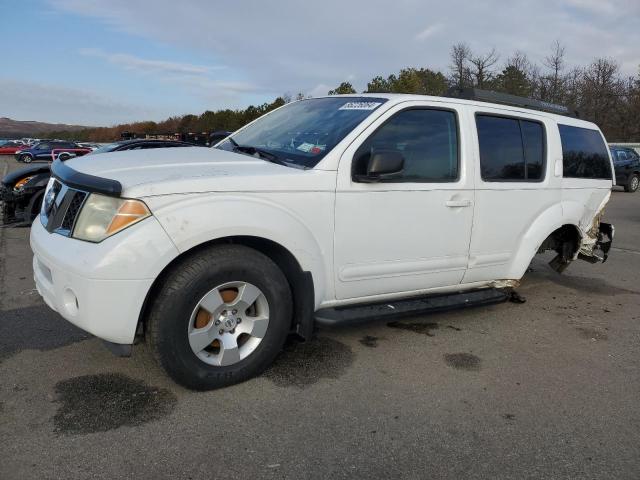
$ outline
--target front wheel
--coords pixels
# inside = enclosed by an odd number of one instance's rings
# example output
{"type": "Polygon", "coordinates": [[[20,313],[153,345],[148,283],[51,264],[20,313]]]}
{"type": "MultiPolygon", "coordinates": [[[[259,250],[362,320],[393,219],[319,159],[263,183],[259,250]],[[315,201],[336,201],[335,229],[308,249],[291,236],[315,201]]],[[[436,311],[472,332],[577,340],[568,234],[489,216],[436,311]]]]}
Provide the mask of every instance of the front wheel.
{"type": "Polygon", "coordinates": [[[31,163],[33,159],[30,155],[23,155],[18,159],[23,162],[29,164],[27,163],[31,163]]]}
{"type": "Polygon", "coordinates": [[[628,180],[624,188],[626,192],[628,192],[632,193],[638,190],[638,189],[640,185],[640,177],[636,174],[632,174],[628,179],[628,180]]]}
{"type": "Polygon", "coordinates": [[[173,379],[186,387],[198,390],[209,390],[241,382],[257,375],[270,365],[280,351],[290,329],[292,314],[291,292],[285,276],[275,263],[260,252],[244,246],[222,245],[204,249],[180,261],[165,280],[151,306],[147,321],[149,342],[158,361],[173,379]]]}

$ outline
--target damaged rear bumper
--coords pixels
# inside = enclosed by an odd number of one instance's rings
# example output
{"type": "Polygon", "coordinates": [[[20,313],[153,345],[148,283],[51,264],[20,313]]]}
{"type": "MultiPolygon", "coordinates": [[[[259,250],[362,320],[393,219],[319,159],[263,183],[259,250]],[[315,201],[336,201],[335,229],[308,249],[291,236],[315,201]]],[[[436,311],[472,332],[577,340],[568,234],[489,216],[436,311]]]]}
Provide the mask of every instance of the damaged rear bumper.
{"type": "Polygon", "coordinates": [[[597,228],[592,228],[583,239],[578,252],[578,258],[593,263],[604,262],[607,260],[609,252],[611,248],[615,232],[615,227],[611,224],[603,222],[599,222],[597,228]]]}

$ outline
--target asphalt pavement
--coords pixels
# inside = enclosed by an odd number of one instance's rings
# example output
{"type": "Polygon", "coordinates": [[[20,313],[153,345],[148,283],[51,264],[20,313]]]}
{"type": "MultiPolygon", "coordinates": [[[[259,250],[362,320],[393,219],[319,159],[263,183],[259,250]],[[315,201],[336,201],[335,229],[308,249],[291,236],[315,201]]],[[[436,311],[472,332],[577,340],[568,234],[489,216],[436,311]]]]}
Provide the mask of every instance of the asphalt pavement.
{"type": "MultiPolygon", "coordinates": [[[[135,346],[132,359],[114,358],[98,340],[78,330],[46,307],[34,289],[27,228],[0,229],[0,479],[62,479],[341,478],[638,479],[640,468],[640,193],[630,194],[615,190],[605,218],[616,225],[615,248],[606,264],[573,263],[562,276],[547,267],[548,256],[536,258],[518,291],[528,300],[523,304],[508,303],[317,333],[315,340],[305,343],[290,342],[273,367],[260,377],[223,390],[195,394],[174,384],[158,368],[144,345],[135,346]]],[[[0,170],[18,168],[12,157],[0,157],[0,170]]]]}

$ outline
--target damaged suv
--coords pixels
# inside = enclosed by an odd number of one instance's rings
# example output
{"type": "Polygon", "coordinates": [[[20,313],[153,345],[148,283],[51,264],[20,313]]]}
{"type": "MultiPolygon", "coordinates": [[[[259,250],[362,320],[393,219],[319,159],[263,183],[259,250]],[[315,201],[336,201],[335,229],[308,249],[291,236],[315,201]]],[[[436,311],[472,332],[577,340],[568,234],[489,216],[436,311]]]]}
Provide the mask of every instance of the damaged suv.
{"type": "Polygon", "coordinates": [[[32,224],[31,241],[36,287],[48,305],[74,324],[104,340],[113,351],[127,356],[137,337],[149,343],[157,359],[172,378],[191,389],[212,389],[236,383],[257,375],[273,361],[291,332],[309,340],[315,325],[336,325],[399,314],[418,313],[459,305],[476,305],[504,299],[504,291],[517,285],[535,255],[548,249],[557,252],[551,266],[561,272],[574,260],[605,261],[613,236],[613,227],[600,221],[613,184],[611,157],[598,126],[571,116],[567,108],[531,100],[479,91],[458,91],[451,97],[375,94],[314,98],[288,104],[247,125],[211,149],[192,148],[147,150],[54,162],[40,217],[32,224]]]}

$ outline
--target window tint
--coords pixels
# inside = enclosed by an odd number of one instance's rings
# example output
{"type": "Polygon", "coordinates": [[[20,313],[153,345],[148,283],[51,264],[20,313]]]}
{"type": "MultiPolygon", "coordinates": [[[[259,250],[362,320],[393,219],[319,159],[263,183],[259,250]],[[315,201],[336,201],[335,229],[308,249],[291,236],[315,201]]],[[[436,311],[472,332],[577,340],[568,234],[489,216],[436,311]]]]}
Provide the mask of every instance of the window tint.
{"type": "Polygon", "coordinates": [[[583,128],[564,125],[558,125],[560,134],[563,152],[563,176],[570,178],[580,178],[611,179],[611,171],[609,159],[606,146],[599,131],[583,128]]]}
{"type": "Polygon", "coordinates": [[[36,148],[36,149],[41,150],[46,150],[51,148],[51,145],[47,143],[40,143],[36,148]]]}
{"type": "Polygon", "coordinates": [[[404,171],[388,181],[395,182],[424,182],[429,181],[440,182],[455,181],[458,177],[458,136],[456,114],[451,111],[428,109],[411,109],[400,112],[394,116],[368,138],[354,155],[353,174],[364,174],[371,154],[377,150],[397,150],[404,156],[404,171]]]}
{"type": "Polygon", "coordinates": [[[545,143],[543,125],[537,122],[513,118],[500,117],[488,115],[477,115],[476,120],[479,142],[481,170],[482,179],[486,181],[538,181],[543,178],[544,170],[545,143]]]}

